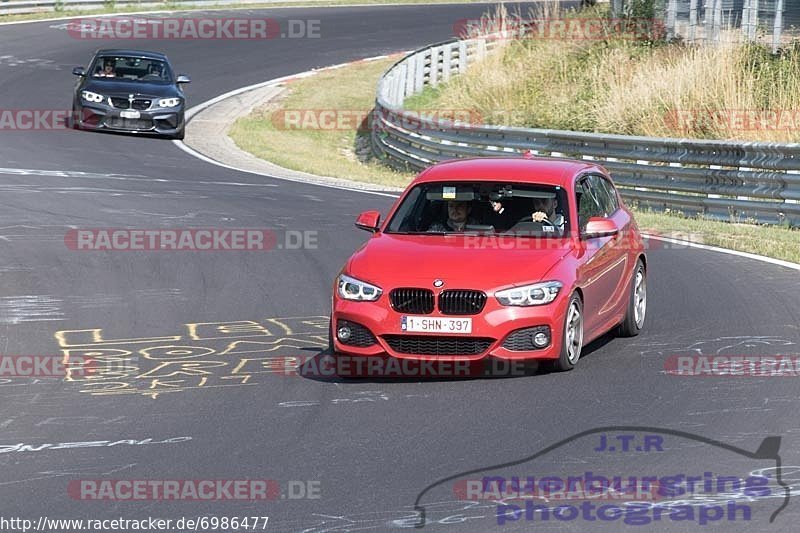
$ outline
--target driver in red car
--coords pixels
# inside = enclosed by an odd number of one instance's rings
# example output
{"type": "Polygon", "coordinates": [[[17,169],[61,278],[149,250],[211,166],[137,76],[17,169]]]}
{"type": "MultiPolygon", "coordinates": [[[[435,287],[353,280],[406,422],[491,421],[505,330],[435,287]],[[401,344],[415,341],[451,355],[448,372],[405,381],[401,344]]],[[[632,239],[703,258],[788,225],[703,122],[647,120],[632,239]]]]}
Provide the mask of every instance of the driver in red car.
{"type": "Polygon", "coordinates": [[[556,216],[555,211],[558,204],[556,198],[535,198],[533,201],[533,206],[534,212],[531,219],[535,222],[543,222],[547,221],[553,223],[556,216]]]}
{"type": "Polygon", "coordinates": [[[447,205],[448,213],[448,219],[444,222],[437,221],[432,223],[427,230],[429,232],[463,232],[467,224],[476,224],[475,220],[469,216],[472,209],[472,202],[464,201],[449,200],[447,205]]]}

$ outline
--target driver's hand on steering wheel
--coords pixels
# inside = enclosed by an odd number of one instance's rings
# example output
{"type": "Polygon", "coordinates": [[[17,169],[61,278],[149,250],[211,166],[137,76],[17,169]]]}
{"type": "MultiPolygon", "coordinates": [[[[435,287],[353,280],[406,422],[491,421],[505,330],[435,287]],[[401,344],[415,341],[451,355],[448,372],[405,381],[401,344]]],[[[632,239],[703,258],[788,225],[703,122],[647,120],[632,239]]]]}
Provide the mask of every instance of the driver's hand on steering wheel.
{"type": "Polygon", "coordinates": [[[537,211],[532,214],[532,220],[535,222],[543,222],[548,220],[548,216],[545,212],[537,211]]]}

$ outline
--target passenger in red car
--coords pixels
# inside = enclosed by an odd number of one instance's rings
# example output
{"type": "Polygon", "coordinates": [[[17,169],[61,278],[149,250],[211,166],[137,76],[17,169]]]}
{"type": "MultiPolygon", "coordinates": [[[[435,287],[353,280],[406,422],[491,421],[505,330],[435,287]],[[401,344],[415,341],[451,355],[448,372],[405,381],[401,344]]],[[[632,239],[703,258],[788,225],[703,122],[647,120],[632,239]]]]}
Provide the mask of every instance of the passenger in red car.
{"type": "Polygon", "coordinates": [[[467,224],[476,224],[476,221],[469,216],[471,212],[472,208],[471,202],[450,200],[447,205],[448,211],[448,219],[444,222],[437,221],[432,223],[427,230],[429,232],[463,232],[467,224]]]}

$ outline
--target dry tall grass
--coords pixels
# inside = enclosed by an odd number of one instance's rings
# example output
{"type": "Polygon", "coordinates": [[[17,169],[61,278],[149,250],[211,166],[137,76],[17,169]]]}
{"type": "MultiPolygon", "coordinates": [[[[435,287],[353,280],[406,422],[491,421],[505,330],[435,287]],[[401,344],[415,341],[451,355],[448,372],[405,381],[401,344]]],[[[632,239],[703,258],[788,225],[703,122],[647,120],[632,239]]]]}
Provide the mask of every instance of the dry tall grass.
{"type": "MultiPolygon", "coordinates": [[[[552,40],[529,38],[504,47],[433,93],[425,95],[416,101],[428,107],[477,110],[488,123],[634,135],[800,142],[800,46],[789,47],[781,56],[772,56],[764,47],[730,44],[717,47],[616,40],[552,40]]],[[[533,13],[530,17],[538,19],[555,16],[551,13],[533,13]]],[[[573,13],[566,16],[593,16],[573,13]]]]}

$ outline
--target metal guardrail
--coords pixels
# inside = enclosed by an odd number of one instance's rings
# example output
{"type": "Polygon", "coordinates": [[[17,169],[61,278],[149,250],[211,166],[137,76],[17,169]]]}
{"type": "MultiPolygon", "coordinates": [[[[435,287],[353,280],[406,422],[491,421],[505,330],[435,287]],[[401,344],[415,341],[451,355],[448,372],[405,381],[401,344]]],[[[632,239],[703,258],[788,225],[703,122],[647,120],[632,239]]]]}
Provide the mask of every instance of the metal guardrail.
{"type": "Polygon", "coordinates": [[[408,55],[393,65],[379,80],[371,135],[373,151],[388,164],[404,169],[420,170],[439,161],[468,157],[495,157],[521,154],[528,151],[538,156],[563,157],[596,161],[610,171],[623,196],[641,206],[661,211],[668,209],[691,215],[702,214],[711,218],[800,226],[800,144],[655,138],[470,124],[404,110],[405,99],[460,73],[505,40],[482,37],[433,44],[408,55]]]}

